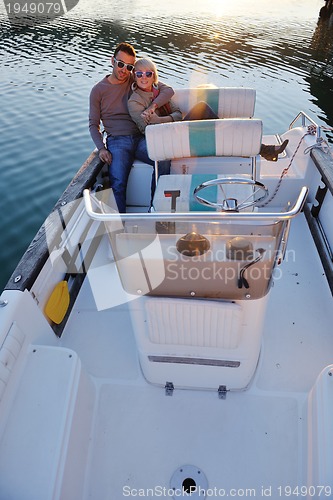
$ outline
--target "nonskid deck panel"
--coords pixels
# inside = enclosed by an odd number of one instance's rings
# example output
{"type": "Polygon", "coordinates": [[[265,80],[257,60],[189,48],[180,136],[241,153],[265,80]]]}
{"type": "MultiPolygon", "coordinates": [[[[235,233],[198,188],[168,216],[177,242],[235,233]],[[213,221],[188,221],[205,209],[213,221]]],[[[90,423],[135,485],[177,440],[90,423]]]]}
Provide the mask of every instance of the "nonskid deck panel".
{"type": "Polygon", "coordinates": [[[277,492],[277,487],[300,483],[299,470],[303,469],[299,452],[302,417],[301,411],[302,405],[296,398],[286,395],[276,397],[251,392],[227,394],[227,400],[221,401],[214,392],[175,391],[171,397],[165,395],[163,390],[152,386],[148,387],[131,385],[104,384],[100,388],[98,412],[93,451],[90,459],[91,475],[86,498],[107,498],[104,493],[112,491],[110,498],[122,498],[127,491],[169,489],[172,475],[180,465],[191,464],[200,468],[206,475],[210,489],[253,489],[259,493],[262,487],[270,487],[277,492]]]}

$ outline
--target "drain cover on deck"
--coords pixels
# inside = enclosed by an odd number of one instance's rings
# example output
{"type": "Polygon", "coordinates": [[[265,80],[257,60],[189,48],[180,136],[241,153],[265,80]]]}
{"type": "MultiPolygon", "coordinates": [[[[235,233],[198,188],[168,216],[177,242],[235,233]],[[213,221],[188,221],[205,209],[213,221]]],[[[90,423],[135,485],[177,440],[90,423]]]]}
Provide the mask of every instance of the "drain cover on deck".
{"type": "Polygon", "coordinates": [[[200,498],[202,500],[206,498],[206,492],[208,488],[208,482],[206,477],[202,470],[192,465],[185,465],[178,468],[174,473],[171,479],[170,483],[171,489],[175,491],[174,498],[186,497],[186,498],[190,497],[192,499],[200,498]]]}

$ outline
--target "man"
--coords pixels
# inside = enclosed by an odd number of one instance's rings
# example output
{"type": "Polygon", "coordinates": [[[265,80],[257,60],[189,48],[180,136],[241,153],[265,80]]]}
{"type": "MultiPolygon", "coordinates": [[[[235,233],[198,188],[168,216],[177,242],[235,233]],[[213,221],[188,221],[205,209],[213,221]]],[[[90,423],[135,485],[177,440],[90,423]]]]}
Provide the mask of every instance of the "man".
{"type": "MultiPolygon", "coordinates": [[[[105,77],[93,87],[90,96],[89,127],[91,136],[98,150],[99,158],[109,165],[109,171],[110,181],[118,207],[119,212],[126,212],[126,190],[129,173],[135,158],[151,165],[155,164],[148,156],[145,139],[129,115],[127,104],[133,81],[132,73],[134,66],[136,54],[132,45],[124,42],[118,45],[111,59],[112,73],[105,77]],[[100,129],[101,120],[107,136],[105,147],[100,129]]],[[[174,94],[173,89],[164,84],[159,94],[145,112],[151,113],[168,102],[174,94]]],[[[159,170],[161,174],[169,174],[170,162],[161,162],[159,170]]]]}

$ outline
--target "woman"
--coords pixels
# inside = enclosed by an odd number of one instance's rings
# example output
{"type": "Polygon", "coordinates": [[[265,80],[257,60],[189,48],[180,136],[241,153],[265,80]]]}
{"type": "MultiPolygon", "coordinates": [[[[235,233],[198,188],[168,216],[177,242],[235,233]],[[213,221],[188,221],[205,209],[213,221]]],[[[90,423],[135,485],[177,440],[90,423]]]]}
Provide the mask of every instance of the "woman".
{"type": "Polygon", "coordinates": [[[128,108],[132,119],[136,124],[140,131],[144,133],[147,124],[165,123],[169,122],[182,120],[182,113],[171,101],[163,107],[153,109],[150,113],[144,113],[146,109],[150,107],[152,102],[157,96],[160,90],[160,84],[158,81],[158,74],[156,66],[153,61],[147,58],[141,58],[136,61],[134,68],[134,82],[132,86],[133,92],[128,101],[128,108]]]}
{"type": "MultiPolygon", "coordinates": [[[[140,131],[144,133],[145,129],[148,124],[164,123],[182,120],[182,114],[179,108],[171,100],[165,105],[159,108],[150,105],[160,92],[160,85],[158,81],[158,73],[156,65],[151,59],[145,58],[141,58],[136,61],[134,68],[134,82],[132,86],[133,92],[128,101],[128,107],[131,118],[136,124],[140,131]]],[[[205,102],[199,102],[194,106],[184,118],[184,120],[215,119],[219,118],[205,102]]],[[[261,145],[260,155],[270,161],[277,161],[278,155],[282,153],[286,147],[289,141],[285,140],[281,145],[261,145]]]]}
{"type": "MultiPolygon", "coordinates": [[[[145,127],[149,124],[164,123],[182,120],[182,113],[178,107],[171,101],[165,105],[154,110],[151,109],[151,103],[158,96],[160,89],[160,84],[158,80],[158,72],[155,64],[151,59],[145,58],[141,58],[136,61],[134,68],[134,82],[132,86],[133,92],[128,102],[129,113],[141,132],[144,133],[145,127]],[[146,111],[150,107],[150,112],[146,111]]],[[[198,102],[183,119],[185,120],[193,120],[219,118],[205,102],[198,102]]]]}

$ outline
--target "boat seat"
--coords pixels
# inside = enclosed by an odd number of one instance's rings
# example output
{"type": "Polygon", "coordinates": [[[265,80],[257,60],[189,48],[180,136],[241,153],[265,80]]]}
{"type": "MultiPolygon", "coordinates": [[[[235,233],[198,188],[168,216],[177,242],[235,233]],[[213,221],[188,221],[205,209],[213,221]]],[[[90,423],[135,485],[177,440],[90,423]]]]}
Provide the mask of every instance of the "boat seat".
{"type": "MultiPolygon", "coordinates": [[[[205,87],[201,88],[188,88],[176,89],[172,99],[181,110],[184,116],[198,101],[205,101],[215,112],[220,119],[237,118],[252,118],[254,114],[256,95],[255,89],[247,88],[228,87],[216,88],[205,87]]],[[[151,166],[138,160],[135,160],[129,176],[127,187],[127,205],[133,207],[145,206],[149,205],[150,197],[150,185],[152,170],[151,166]]],[[[178,173],[183,173],[184,165],[178,163],[176,159],[172,163],[171,168],[171,172],[178,173]]],[[[215,158],[209,156],[209,167],[212,172],[218,171],[218,165],[215,158]]],[[[235,166],[239,168],[240,163],[244,163],[244,168],[248,170],[248,163],[241,159],[235,159],[235,166]]],[[[196,165],[191,162],[190,169],[196,171],[198,170],[196,165]]]]}
{"type": "Polygon", "coordinates": [[[250,383],[256,368],[260,352],[264,315],[267,297],[254,301],[240,302],[184,299],[165,297],[145,297],[128,303],[139,355],[140,364],[145,378],[151,383],[164,386],[167,382],[171,382],[175,388],[212,389],[217,391],[220,386],[225,386],[229,390],[246,388],[250,383]]]}
{"type": "Polygon", "coordinates": [[[152,160],[159,161],[177,158],[195,157],[228,156],[252,157],[258,155],[260,151],[262,138],[262,121],[258,119],[216,119],[212,120],[204,120],[184,121],[161,124],[149,125],[146,128],[146,133],[147,147],[149,156],[152,160]]]}
{"type": "Polygon", "coordinates": [[[308,403],[308,416],[309,420],[308,431],[309,438],[308,443],[308,486],[319,485],[333,485],[333,457],[332,453],[333,445],[333,430],[332,425],[333,403],[333,365],[329,365],[322,370],[309,394],[308,403]]]}
{"type": "Polygon", "coordinates": [[[151,197],[151,185],[153,169],[151,165],[142,162],[138,160],[135,160],[128,179],[126,194],[126,200],[127,206],[134,207],[146,207],[148,211],[148,209],[151,197]]]}
{"type": "MultiPolygon", "coordinates": [[[[70,498],[82,498],[82,492],[92,420],[92,413],[95,394],[92,382],[82,368],[80,359],[74,351],[62,347],[31,345],[27,354],[27,360],[0,441],[0,484],[1,498],[14,498],[10,493],[16,491],[16,498],[52,500],[70,498]],[[86,435],[86,440],[81,438],[86,435]]],[[[10,346],[17,337],[16,333],[11,340],[10,346]]]]}
{"type": "MultiPolygon", "coordinates": [[[[158,162],[166,159],[203,158],[214,158],[219,164],[219,157],[226,157],[230,158],[237,157],[249,158],[250,175],[255,179],[259,176],[256,159],[261,147],[263,126],[261,120],[255,119],[218,119],[212,120],[185,121],[162,124],[150,125],[146,127],[147,150],[150,158],[155,161],[156,178],[158,178],[158,162]]],[[[197,169],[196,173],[208,172],[205,163],[200,161],[203,167],[201,171],[197,169]]]]}
{"type": "Polygon", "coordinates": [[[190,88],[176,89],[172,101],[177,105],[184,115],[188,113],[194,105],[201,101],[205,102],[209,105],[219,118],[252,118],[254,114],[256,95],[255,89],[238,87],[226,87],[216,88],[207,86],[207,87],[190,88]]]}

